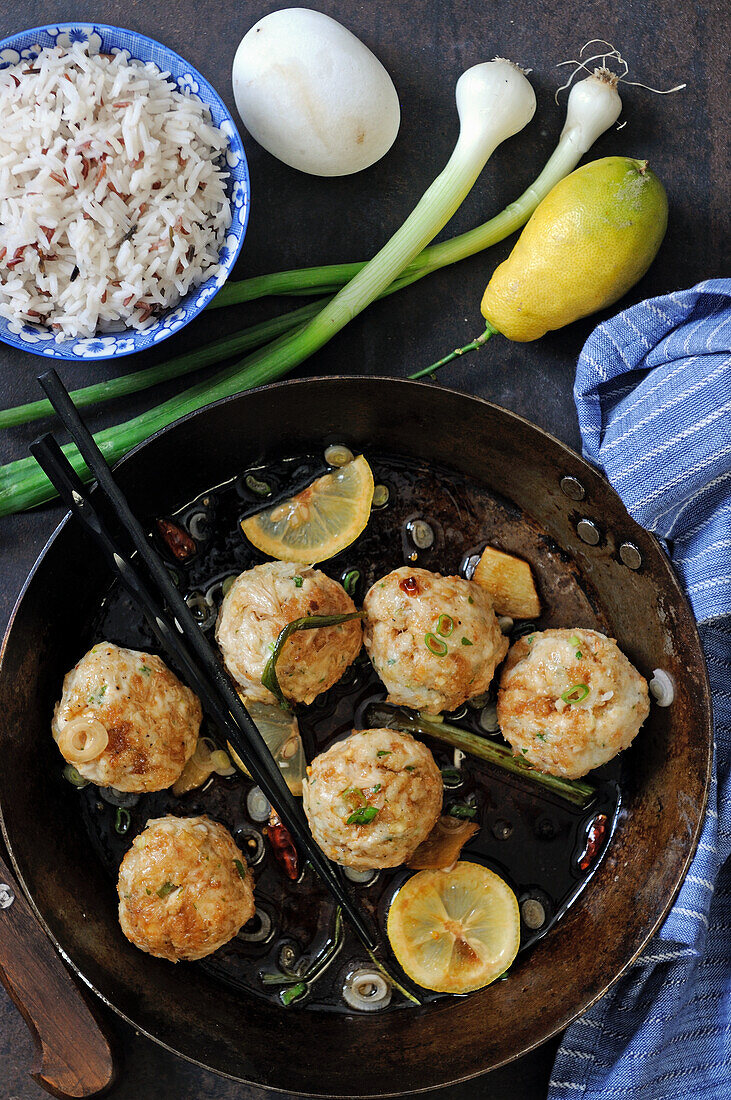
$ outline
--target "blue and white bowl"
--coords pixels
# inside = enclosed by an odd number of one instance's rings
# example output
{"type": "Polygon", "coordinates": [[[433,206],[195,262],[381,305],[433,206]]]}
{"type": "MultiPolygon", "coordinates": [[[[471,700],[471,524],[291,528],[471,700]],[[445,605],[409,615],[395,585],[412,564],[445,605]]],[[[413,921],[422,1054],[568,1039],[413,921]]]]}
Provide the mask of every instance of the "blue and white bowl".
{"type": "Polygon", "coordinates": [[[39,48],[58,46],[69,48],[74,42],[88,42],[95,52],[116,53],[124,50],[134,59],[153,62],[162,70],[169,71],[180,91],[196,97],[208,107],[213,123],[227,135],[230,144],[227,154],[228,187],[232,213],[232,221],[219,256],[218,271],[184,297],[173,310],[161,315],[156,324],[142,333],[130,328],[118,333],[85,338],[70,338],[58,343],[46,328],[0,317],[0,340],[22,350],[51,358],[69,360],[103,359],[119,357],[142,351],[159,343],[190,322],[212,299],[226,280],[236,261],[246,233],[250,201],[250,180],[244,148],[232,117],[217,92],[193,66],[169,48],[139,32],[97,23],[62,23],[29,29],[0,41],[0,69],[31,59],[39,48]]]}

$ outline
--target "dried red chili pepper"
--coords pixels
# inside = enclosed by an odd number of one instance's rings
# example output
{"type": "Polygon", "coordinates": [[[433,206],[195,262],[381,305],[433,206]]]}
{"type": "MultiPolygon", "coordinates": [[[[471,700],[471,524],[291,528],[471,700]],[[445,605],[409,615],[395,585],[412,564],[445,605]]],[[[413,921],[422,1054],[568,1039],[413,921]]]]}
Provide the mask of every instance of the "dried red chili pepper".
{"type": "Polygon", "coordinates": [[[299,857],[290,833],[280,820],[275,810],[271,810],[268,827],[264,830],[272,846],[275,857],[287,875],[292,881],[296,881],[299,876],[299,857]]]}
{"type": "Polygon", "coordinates": [[[419,595],[421,590],[418,579],[413,576],[405,578],[399,583],[399,587],[409,596],[414,596],[419,595]]]}
{"type": "Polygon", "coordinates": [[[587,831],[585,849],[579,859],[579,866],[582,871],[587,871],[595,859],[603,845],[608,825],[608,820],[606,814],[598,814],[591,822],[587,831]]]}
{"type": "Polygon", "coordinates": [[[177,560],[184,561],[195,553],[196,545],[193,539],[179,526],[165,519],[157,519],[156,526],[158,533],[177,560]]]}

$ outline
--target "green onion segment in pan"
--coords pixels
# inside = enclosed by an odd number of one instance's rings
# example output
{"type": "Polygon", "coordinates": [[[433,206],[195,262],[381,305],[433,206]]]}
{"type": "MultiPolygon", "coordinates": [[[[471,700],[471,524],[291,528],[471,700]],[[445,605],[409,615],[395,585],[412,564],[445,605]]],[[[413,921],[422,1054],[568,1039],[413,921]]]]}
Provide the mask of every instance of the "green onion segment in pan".
{"type": "Polygon", "coordinates": [[[363,610],[350,613],[330,615],[316,615],[301,617],[287,624],[280,633],[265,667],[261,682],[264,687],[271,691],[283,709],[291,709],[291,705],[284,695],[278,680],[276,666],[285,643],[294,632],[338,625],[356,619],[361,619],[365,616],[363,610]]]}

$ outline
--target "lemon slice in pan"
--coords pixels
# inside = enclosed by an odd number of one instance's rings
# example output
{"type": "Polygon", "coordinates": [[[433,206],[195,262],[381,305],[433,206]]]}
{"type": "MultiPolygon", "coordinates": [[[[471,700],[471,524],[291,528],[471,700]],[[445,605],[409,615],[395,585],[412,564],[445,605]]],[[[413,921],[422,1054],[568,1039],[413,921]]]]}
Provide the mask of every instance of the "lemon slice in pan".
{"type": "Polygon", "coordinates": [[[506,883],[494,873],[477,864],[461,860],[452,871],[421,871],[408,880],[396,895],[388,913],[387,932],[393,951],[406,974],[420,986],[436,991],[463,994],[484,987],[500,976],[512,962],[518,950],[520,938],[520,919],[517,899],[506,883]]]}
{"type": "Polygon", "coordinates": [[[374,488],[373,473],[364,457],[360,456],[347,464],[320,477],[304,490],[290,499],[241,522],[242,530],[251,543],[263,553],[276,559],[310,564],[331,558],[351,544],[363,531],[369,518],[374,488]]]}

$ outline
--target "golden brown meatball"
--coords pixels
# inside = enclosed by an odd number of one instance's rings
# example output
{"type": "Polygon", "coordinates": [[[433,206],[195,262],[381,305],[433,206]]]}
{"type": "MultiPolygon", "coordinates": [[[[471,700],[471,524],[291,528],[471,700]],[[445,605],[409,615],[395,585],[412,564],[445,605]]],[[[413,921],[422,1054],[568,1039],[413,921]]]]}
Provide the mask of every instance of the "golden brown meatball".
{"type": "Polygon", "coordinates": [[[100,786],[111,786],[126,792],[147,792],[165,789],[174,783],[195,750],[202,716],[200,703],[196,695],[177,679],[158,656],[102,642],[92,648],[65,677],[61,701],[56,706],[52,723],[52,732],[62,754],[84,778],[100,786]]]}
{"type": "Polygon", "coordinates": [[[512,646],[501,675],[497,711],[501,732],[514,750],[542,771],[572,779],[578,778],[611,759],[630,744],[648,715],[650,707],[647,683],[612,640],[593,630],[576,628],[547,630],[523,637],[512,646]]]}
{"type": "MultiPolygon", "coordinates": [[[[226,666],[249,700],[267,703],[277,702],[272,693],[262,686],[261,679],[273,647],[283,628],[295,619],[312,615],[349,614],[357,609],[341,585],[316,569],[294,563],[275,561],[256,566],[244,572],[236,579],[223,601],[215,633],[226,666]]],[[[290,700],[307,703],[336,683],[359,653],[362,642],[362,624],[357,619],[343,624],[294,633],[285,643],[277,664],[277,676],[284,695],[290,700]]]]}
{"type": "Polygon", "coordinates": [[[141,950],[173,962],[199,959],[210,954],[234,937],[255,912],[252,876],[244,857],[226,828],[205,816],[186,818],[168,816],[149,821],[144,831],[136,837],[121,863],[118,882],[120,925],[125,936],[141,950]]]}
{"type": "Polygon", "coordinates": [[[420,568],[403,566],[395,570],[374,584],[365,597],[365,645],[374,668],[386,687],[390,702],[433,714],[457,708],[468,699],[486,692],[493,678],[495,669],[507,652],[508,642],[501,633],[488,593],[477,584],[456,576],[445,577],[420,568]]]}
{"type": "Polygon", "coordinates": [[[315,840],[328,857],[347,867],[362,869],[394,867],[406,861],[431,831],[441,813],[443,790],[441,774],[428,748],[405,732],[383,729],[356,731],[314,759],[303,785],[303,805],[315,840]]]}

